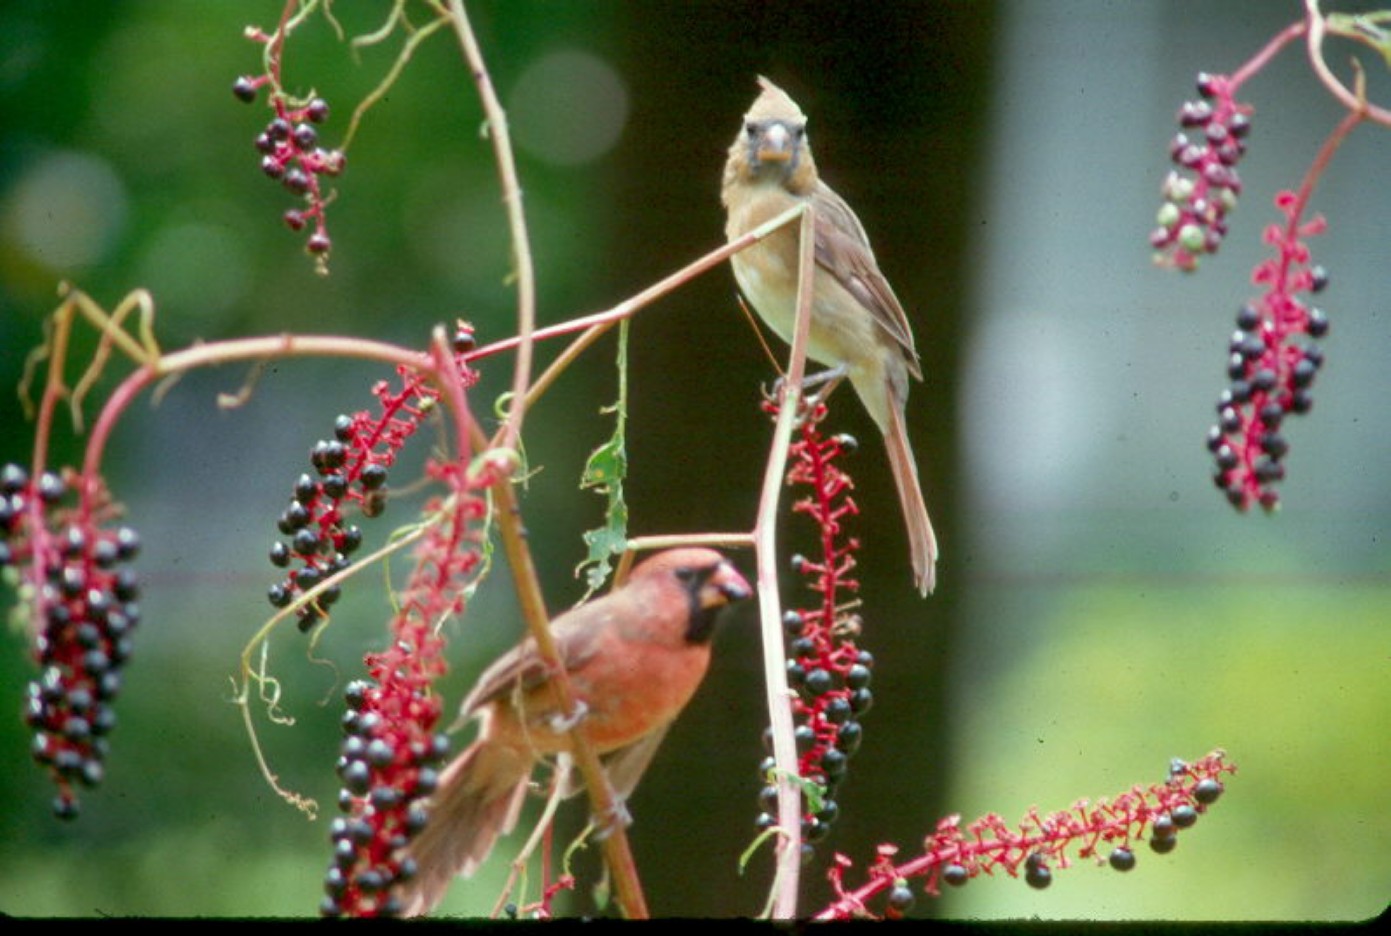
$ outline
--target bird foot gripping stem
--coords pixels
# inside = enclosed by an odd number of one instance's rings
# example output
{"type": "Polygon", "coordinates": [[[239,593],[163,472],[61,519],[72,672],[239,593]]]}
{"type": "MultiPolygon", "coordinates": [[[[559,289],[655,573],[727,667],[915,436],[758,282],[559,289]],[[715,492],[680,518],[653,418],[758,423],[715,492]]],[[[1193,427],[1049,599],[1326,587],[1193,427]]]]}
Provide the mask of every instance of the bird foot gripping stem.
{"type": "Polygon", "coordinates": [[[556,734],[568,733],[584,719],[588,716],[589,706],[582,700],[576,698],[573,712],[566,714],[557,714],[549,719],[549,727],[556,734]]]}
{"type": "MultiPolygon", "coordinates": [[[[846,366],[841,364],[816,373],[805,376],[799,386],[803,394],[799,406],[804,412],[811,412],[819,405],[827,400],[848,373],[846,366]],[[825,386],[820,392],[811,395],[808,391],[825,386]]],[[[785,377],[780,376],[774,382],[771,388],[763,391],[764,399],[775,405],[780,405],[784,396],[785,377]]]]}

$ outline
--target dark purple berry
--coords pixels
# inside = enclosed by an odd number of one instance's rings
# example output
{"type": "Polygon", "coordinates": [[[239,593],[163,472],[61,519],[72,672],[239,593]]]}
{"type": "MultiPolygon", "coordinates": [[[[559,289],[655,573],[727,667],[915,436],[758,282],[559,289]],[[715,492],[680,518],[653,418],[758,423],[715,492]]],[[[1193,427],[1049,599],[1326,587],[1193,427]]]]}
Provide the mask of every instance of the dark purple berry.
{"type": "Polygon", "coordinates": [[[1211,119],[1213,112],[1212,107],[1204,101],[1190,101],[1184,103],[1180,109],[1178,116],[1178,122],[1185,127],[1196,127],[1204,125],[1211,119]]]}
{"type": "Polygon", "coordinates": [[[1025,879],[1029,886],[1041,890],[1047,888],[1052,882],[1051,871],[1040,853],[1035,852],[1029,855],[1025,863],[1025,879]]]}
{"type": "Polygon", "coordinates": [[[310,151],[317,145],[317,131],[308,124],[299,124],[293,129],[291,138],[295,146],[302,151],[310,151]]]}
{"type": "Polygon", "coordinates": [[[298,168],[293,168],[284,173],[282,183],[287,190],[295,194],[303,194],[310,189],[310,177],[302,170],[298,168]]]}
{"type": "Polygon", "coordinates": [[[900,882],[890,889],[887,900],[890,910],[897,914],[901,914],[911,909],[915,901],[915,897],[912,891],[905,882],[900,882]]]}
{"type": "Polygon", "coordinates": [[[1193,791],[1194,798],[1199,804],[1210,805],[1218,799],[1222,792],[1222,786],[1220,782],[1211,778],[1205,778],[1196,785],[1193,791]]]}
{"type": "Polygon", "coordinates": [[[1325,312],[1319,308],[1314,308],[1309,311],[1308,318],[1308,331],[1310,335],[1315,338],[1320,338],[1326,335],[1329,329],[1329,321],[1325,312]]]}
{"type": "Polygon", "coordinates": [[[379,464],[373,463],[365,466],[361,471],[359,477],[363,487],[368,490],[380,489],[387,479],[387,469],[379,464]]]}

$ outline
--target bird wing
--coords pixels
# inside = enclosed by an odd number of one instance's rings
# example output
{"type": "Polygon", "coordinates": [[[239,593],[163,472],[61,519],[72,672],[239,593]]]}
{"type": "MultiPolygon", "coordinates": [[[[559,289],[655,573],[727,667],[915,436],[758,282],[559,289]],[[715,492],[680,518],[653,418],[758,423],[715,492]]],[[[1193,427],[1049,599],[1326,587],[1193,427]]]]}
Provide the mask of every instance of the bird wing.
{"type": "Polygon", "coordinates": [[[921,379],[921,368],[907,316],[887,280],[879,269],[872,253],[867,235],[855,214],[838,194],[823,182],[818,181],[812,196],[816,214],[815,235],[815,257],[818,264],[829,273],[871,314],[874,320],[900,347],[914,377],[921,379]]]}
{"type": "Polygon", "coordinates": [[[665,725],[649,733],[633,743],[610,754],[604,760],[605,768],[615,795],[620,799],[627,799],[638,784],[670,727],[665,725]]]}
{"type": "MultiPolygon", "coordinates": [[[[612,791],[619,800],[626,800],[638,784],[670,728],[669,724],[662,726],[628,745],[603,756],[602,763],[612,791]]],[[[584,779],[576,770],[567,774],[563,795],[567,798],[585,790],[584,779]]]]}
{"type": "MultiPolygon", "coordinates": [[[[550,669],[539,652],[534,638],[530,637],[497,659],[481,676],[461,705],[459,719],[466,719],[487,704],[518,692],[527,693],[539,687],[550,678],[550,669]]],[[[609,595],[562,615],[552,623],[552,631],[559,657],[568,672],[581,667],[598,652],[600,642],[596,639],[603,629],[580,624],[593,616],[611,613],[609,595]]]]}

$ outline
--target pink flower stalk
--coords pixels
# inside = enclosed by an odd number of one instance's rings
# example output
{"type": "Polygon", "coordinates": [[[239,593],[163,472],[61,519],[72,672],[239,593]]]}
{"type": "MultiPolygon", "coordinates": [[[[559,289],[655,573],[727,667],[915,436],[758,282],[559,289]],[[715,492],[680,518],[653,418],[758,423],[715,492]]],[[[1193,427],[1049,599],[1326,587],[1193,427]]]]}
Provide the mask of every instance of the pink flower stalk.
{"type": "MultiPolygon", "coordinates": [[[[789,638],[788,684],[799,694],[792,701],[799,758],[798,776],[815,784],[815,791],[804,789],[805,808],[801,833],[804,849],[825,838],[839,811],[834,794],[845,775],[849,758],[858,750],[864,733],[859,719],[873,705],[870,684],[873,656],[855,645],[861,629],[860,617],[844,604],[846,593],[858,592],[858,582],[852,577],[859,540],[845,535],[843,522],[860,511],[850,495],[854,483],[836,464],[837,457],[855,450],[857,442],[847,434],[824,438],[818,428],[827,411],[824,404],[815,405],[799,427],[800,436],[788,447],[792,463],[787,484],[809,486],[812,493],[793,504],[792,511],[807,515],[816,523],[820,534],[820,558],[793,557],[793,570],[809,578],[808,587],[820,597],[815,606],[786,612],[783,622],[789,638]]],[[[762,829],[775,824],[777,787],[770,783],[761,791],[758,824],[762,829]]],[[[767,778],[772,758],[763,763],[763,775],[767,778]]]]}
{"type": "Polygon", "coordinates": [[[946,816],[923,842],[922,855],[897,864],[898,846],[880,845],[875,860],[867,870],[868,882],[852,890],[845,885],[844,876],[853,866],[851,859],[839,854],[828,875],[838,899],[818,914],[817,919],[878,918],[867,902],[885,894],[884,917],[900,918],[916,900],[909,881],[921,877],[925,894],[940,896],[940,883],[961,887],[975,877],[1002,871],[1042,890],[1051,883],[1053,870],[1071,867],[1070,849],[1075,857],[1108,864],[1117,871],[1130,871],[1137,863],[1135,843],[1147,837],[1151,851],[1164,855],[1176,848],[1178,831],[1192,827],[1225,790],[1221,777],[1236,770],[1220,749],[1191,764],[1175,758],[1165,783],[1134,787],[1109,801],[1079,801],[1069,809],[1041,816],[1034,808],[1014,827],[993,812],[963,826],[959,815],[946,816]]]}
{"type": "Polygon", "coordinates": [[[1266,291],[1238,312],[1236,329],[1229,344],[1228,376],[1232,381],[1218,401],[1218,423],[1209,430],[1208,446],[1216,461],[1215,482],[1237,509],[1245,510],[1255,501],[1268,511],[1278,507],[1279,498],[1274,485],[1286,476],[1282,459],[1290,447],[1280,429],[1286,415],[1307,413],[1313,405],[1311,388],[1324,357],[1316,341],[1328,332],[1329,322],[1324,311],[1307,303],[1301,294],[1317,294],[1325,288],[1329,277],[1321,266],[1309,266],[1310,254],[1303,238],[1322,233],[1326,226],[1322,216],[1300,223],[1304,201],[1291,191],[1279,192],[1274,204],[1285,215],[1286,223],[1267,226],[1263,240],[1275,249],[1275,255],[1259,264],[1253,272],[1252,282],[1266,291]]]}
{"type": "Polygon", "coordinates": [[[1157,226],[1150,236],[1156,263],[1189,272],[1196,269],[1202,255],[1216,253],[1227,230],[1227,214],[1235,207],[1242,185],[1236,166],[1245,152],[1252,108],[1234,101],[1236,85],[1228,76],[1200,74],[1196,82],[1200,98],[1183,103],[1177,118],[1183,130],[1171,140],[1170,155],[1177,167],[1168,174],[1162,186],[1164,202],[1157,215],[1157,226]]]}

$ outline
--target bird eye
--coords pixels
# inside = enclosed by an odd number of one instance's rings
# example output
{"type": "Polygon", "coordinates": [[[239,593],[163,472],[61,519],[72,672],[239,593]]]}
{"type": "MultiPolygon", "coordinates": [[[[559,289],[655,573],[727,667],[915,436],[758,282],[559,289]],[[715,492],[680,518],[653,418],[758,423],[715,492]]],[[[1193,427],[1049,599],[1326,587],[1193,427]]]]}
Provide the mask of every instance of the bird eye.
{"type": "Polygon", "coordinates": [[[697,576],[697,571],[689,567],[679,567],[674,570],[674,574],[678,580],[687,583],[695,580],[697,576]]]}
{"type": "Polygon", "coordinates": [[[799,125],[797,126],[791,127],[792,134],[795,139],[800,140],[805,136],[805,125],[799,125]]]}
{"type": "Polygon", "coordinates": [[[754,138],[758,136],[760,132],[760,128],[758,123],[751,121],[746,123],[745,128],[745,132],[750,138],[754,138]]]}

